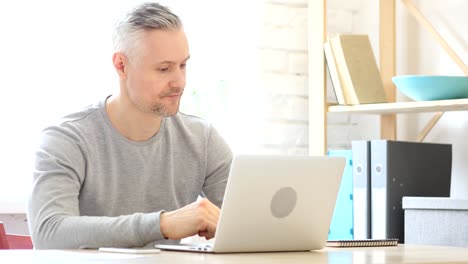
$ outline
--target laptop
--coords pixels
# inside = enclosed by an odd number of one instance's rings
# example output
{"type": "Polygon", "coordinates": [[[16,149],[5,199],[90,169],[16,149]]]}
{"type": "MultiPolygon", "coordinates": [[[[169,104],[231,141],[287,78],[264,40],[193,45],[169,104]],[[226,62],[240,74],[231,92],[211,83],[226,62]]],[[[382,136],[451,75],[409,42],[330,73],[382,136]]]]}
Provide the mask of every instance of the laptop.
{"type": "Polygon", "coordinates": [[[215,237],[211,243],[170,245],[156,244],[155,247],[161,249],[216,253],[255,252],[297,251],[309,251],[323,248],[326,244],[332,217],[345,165],[345,158],[341,157],[315,156],[238,156],[233,159],[222,206],[215,237]]]}

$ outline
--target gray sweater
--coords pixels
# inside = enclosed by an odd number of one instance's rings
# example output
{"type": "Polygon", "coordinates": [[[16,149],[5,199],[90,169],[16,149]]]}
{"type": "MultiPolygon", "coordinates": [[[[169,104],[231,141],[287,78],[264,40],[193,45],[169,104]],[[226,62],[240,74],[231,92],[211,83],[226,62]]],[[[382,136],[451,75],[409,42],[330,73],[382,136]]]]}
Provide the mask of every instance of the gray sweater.
{"type": "Polygon", "coordinates": [[[163,118],[160,130],[156,135],[144,142],[136,142],[128,140],[113,127],[105,110],[105,102],[100,103],[68,116],[57,124],[48,127],[42,132],[40,146],[36,154],[33,186],[28,205],[28,222],[35,248],[41,249],[52,248],[144,247],[164,239],[160,231],[159,217],[161,212],[174,210],[195,201],[199,195],[204,196],[217,205],[221,206],[232,158],[231,150],[215,129],[205,121],[199,118],[179,113],[174,116],[163,118]]]}

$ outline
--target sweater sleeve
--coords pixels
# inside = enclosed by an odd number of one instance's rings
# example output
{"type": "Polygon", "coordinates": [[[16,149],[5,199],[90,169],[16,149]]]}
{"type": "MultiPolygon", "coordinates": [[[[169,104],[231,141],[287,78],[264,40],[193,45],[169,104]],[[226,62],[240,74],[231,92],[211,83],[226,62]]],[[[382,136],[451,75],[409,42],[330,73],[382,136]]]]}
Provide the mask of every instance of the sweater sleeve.
{"type": "Polygon", "coordinates": [[[33,187],[29,198],[27,211],[29,227],[35,248],[40,249],[53,249],[66,248],[70,249],[83,248],[114,247],[141,247],[153,241],[164,239],[160,231],[159,219],[161,212],[145,213],[138,213],[113,217],[103,216],[80,216],[79,198],[81,186],[86,179],[85,171],[87,163],[86,156],[86,150],[82,146],[76,136],[60,127],[53,127],[45,130],[42,135],[40,147],[36,153],[35,165],[33,175],[33,187]]]}
{"type": "Polygon", "coordinates": [[[207,168],[205,182],[203,188],[203,193],[208,199],[219,207],[221,207],[228,178],[233,156],[231,149],[214,127],[211,127],[207,145],[207,168]]]}

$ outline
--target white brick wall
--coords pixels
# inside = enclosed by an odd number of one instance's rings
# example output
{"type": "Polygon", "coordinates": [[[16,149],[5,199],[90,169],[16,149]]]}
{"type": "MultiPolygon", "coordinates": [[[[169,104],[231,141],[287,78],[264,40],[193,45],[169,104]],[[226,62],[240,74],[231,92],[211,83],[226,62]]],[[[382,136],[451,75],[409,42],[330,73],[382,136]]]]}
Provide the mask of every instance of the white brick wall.
{"type": "Polygon", "coordinates": [[[308,101],[307,76],[308,72],[307,47],[307,1],[264,1],[262,18],[263,18],[260,49],[261,55],[261,86],[264,105],[264,124],[261,129],[262,133],[261,143],[262,151],[271,154],[307,155],[308,151],[308,101]]]}
{"type": "Polygon", "coordinates": [[[261,52],[262,70],[265,72],[276,73],[280,73],[280,74],[285,72],[288,71],[288,51],[286,50],[270,49],[262,49],[261,52]]]}
{"type": "MultiPolygon", "coordinates": [[[[262,150],[270,154],[308,155],[308,131],[309,127],[308,116],[308,88],[307,15],[307,1],[275,0],[265,1],[262,15],[263,21],[260,52],[261,52],[261,86],[264,102],[265,123],[262,128],[262,150]]],[[[347,114],[329,114],[328,119],[328,137],[329,149],[338,149],[349,148],[351,138],[356,135],[355,131],[360,119],[347,114]]],[[[353,21],[358,11],[352,5],[359,6],[361,1],[355,0],[341,9],[339,4],[340,0],[334,0],[328,10],[327,16],[328,20],[328,32],[339,33],[349,33],[353,31],[353,21]]],[[[331,101],[336,100],[330,83],[327,89],[327,98],[331,101]]]]}
{"type": "Polygon", "coordinates": [[[308,96],[308,87],[307,89],[308,81],[308,76],[304,75],[284,74],[284,72],[280,73],[266,73],[268,72],[262,74],[262,82],[261,86],[269,92],[273,94],[280,94],[302,96],[308,96]]]}
{"type": "Polygon", "coordinates": [[[303,52],[299,52],[295,53],[296,52],[290,52],[289,54],[288,69],[288,73],[301,76],[302,75],[307,75],[308,73],[308,54],[303,52]]]}
{"type": "Polygon", "coordinates": [[[308,2],[307,0],[268,0],[265,2],[270,3],[283,5],[292,6],[290,7],[297,6],[306,7],[308,2]]]}
{"type": "Polygon", "coordinates": [[[307,51],[307,32],[305,28],[288,28],[264,25],[262,32],[262,43],[265,48],[282,50],[307,51]]]}

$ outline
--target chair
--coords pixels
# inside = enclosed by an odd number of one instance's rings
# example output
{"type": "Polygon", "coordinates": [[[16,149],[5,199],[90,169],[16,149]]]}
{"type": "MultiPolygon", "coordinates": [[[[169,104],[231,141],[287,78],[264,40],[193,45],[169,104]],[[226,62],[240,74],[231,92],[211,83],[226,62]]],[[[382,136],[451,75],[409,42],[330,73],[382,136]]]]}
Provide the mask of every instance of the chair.
{"type": "Polygon", "coordinates": [[[33,249],[33,246],[32,241],[30,236],[25,235],[7,234],[5,230],[4,225],[1,221],[0,223],[0,250],[3,249],[33,249]]]}

